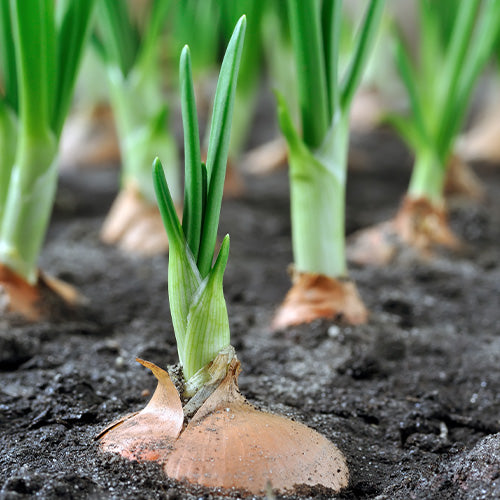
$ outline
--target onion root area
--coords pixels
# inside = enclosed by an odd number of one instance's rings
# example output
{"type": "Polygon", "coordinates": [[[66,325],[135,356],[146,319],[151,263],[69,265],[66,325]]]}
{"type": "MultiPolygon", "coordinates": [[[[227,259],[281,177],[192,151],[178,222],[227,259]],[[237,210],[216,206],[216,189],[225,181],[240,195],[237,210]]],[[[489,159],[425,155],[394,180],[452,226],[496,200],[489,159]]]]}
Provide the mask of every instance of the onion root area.
{"type": "Polygon", "coordinates": [[[60,147],[60,161],[61,167],[66,169],[92,167],[96,168],[105,165],[117,165],[120,161],[120,148],[112,111],[109,105],[105,103],[99,103],[92,107],[80,110],[69,116],[62,133],[60,147]]]}
{"type": "Polygon", "coordinates": [[[449,226],[444,208],[436,206],[426,198],[413,198],[406,195],[395,218],[355,233],[349,238],[347,255],[350,262],[362,265],[382,266],[386,265],[403,253],[410,253],[415,257],[427,259],[434,257],[438,250],[459,251],[464,247],[461,241],[454,235],[449,226]]]}
{"type": "Polygon", "coordinates": [[[445,197],[458,197],[480,202],[485,199],[485,189],[481,181],[472,168],[457,155],[452,155],[449,161],[447,169],[444,188],[445,197]]]}
{"type": "Polygon", "coordinates": [[[330,319],[353,325],[366,323],[368,316],[368,312],[361,299],[354,283],[347,279],[336,279],[320,274],[294,272],[292,286],[275,315],[271,326],[274,331],[292,326],[311,322],[317,319],[330,319]]]}
{"type": "Polygon", "coordinates": [[[44,320],[56,320],[73,314],[87,303],[86,299],[72,286],[56,278],[46,275],[40,270],[35,284],[30,283],[4,265],[0,263],[0,314],[13,314],[33,322],[44,320]]]}
{"type": "Polygon", "coordinates": [[[258,410],[247,402],[238,389],[237,380],[241,364],[234,358],[229,365],[225,376],[218,386],[190,419],[185,418],[180,397],[167,372],[149,362],[137,360],[151,369],[158,380],[158,386],[151,400],[143,410],[127,416],[105,429],[98,437],[102,451],[117,453],[128,459],[143,461],[150,460],[160,462],[167,476],[176,480],[212,488],[220,488],[224,490],[237,490],[255,495],[268,493],[270,489],[280,492],[291,492],[296,487],[304,485],[312,487],[318,485],[336,492],[348,485],[348,471],[345,459],[340,451],[323,436],[302,424],[283,417],[258,410]]]}
{"type": "MultiPolygon", "coordinates": [[[[166,253],[169,247],[168,239],[166,234],[158,207],[144,198],[134,186],[127,185],[122,188],[114,202],[104,222],[100,235],[103,242],[110,245],[115,245],[128,253],[145,256],[151,256],[166,253]]],[[[177,213],[181,216],[182,211],[178,206],[177,213]]]]}

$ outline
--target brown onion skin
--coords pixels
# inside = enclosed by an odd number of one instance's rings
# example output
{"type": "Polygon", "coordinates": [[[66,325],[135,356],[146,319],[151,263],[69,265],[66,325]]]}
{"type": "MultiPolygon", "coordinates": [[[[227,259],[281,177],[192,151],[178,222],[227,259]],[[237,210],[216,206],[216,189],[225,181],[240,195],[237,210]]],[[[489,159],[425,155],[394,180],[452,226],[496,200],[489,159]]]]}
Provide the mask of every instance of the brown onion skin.
{"type": "Polygon", "coordinates": [[[437,250],[444,249],[455,252],[461,251],[464,247],[463,243],[453,234],[448,223],[446,212],[443,206],[436,205],[426,198],[420,197],[415,198],[407,195],[403,200],[395,218],[368,228],[358,231],[350,236],[347,253],[349,262],[360,265],[375,266],[386,266],[399,255],[405,252],[410,252],[414,257],[428,259],[434,257],[437,250]]]}
{"type": "Polygon", "coordinates": [[[5,312],[17,314],[27,321],[35,322],[47,319],[56,319],[73,313],[88,302],[75,288],[69,284],[48,275],[39,270],[36,282],[32,284],[0,262],[0,297],[2,304],[0,315],[5,312]]]}
{"type": "Polygon", "coordinates": [[[273,318],[271,326],[272,330],[278,330],[301,324],[309,323],[317,319],[325,319],[338,320],[346,324],[356,325],[366,323],[369,314],[361,299],[353,282],[345,279],[336,279],[320,274],[300,272],[295,272],[293,278],[293,285],[273,318]]]}
{"type": "MultiPolygon", "coordinates": [[[[206,400],[183,430],[179,429],[178,420],[175,425],[165,424],[169,429],[161,439],[161,423],[159,418],[152,420],[144,410],[105,430],[100,437],[102,450],[118,453],[129,459],[160,461],[167,476],[173,479],[199,485],[227,490],[235,489],[258,495],[267,493],[270,489],[284,493],[300,485],[314,486],[318,485],[337,491],[347,486],[349,474],[345,459],[340,451],[322,435],[304,425],[281,416],[263,412],[250,405],[239,392],[237,385],[240,363],[234,359],[230,365],[226,377],[212,395],[206,400]]],[[[173,385],[169,378],[169,395],[162,402],[170,406],[173,385]]],[[[168,410],[178,419],[178,406],[175,401],[175,411],[168,410]]],[[[159,381],[158,390],[165,392],[161,387],[164,381],[159,381]]]]}
{"type": "Polygon", "coordinates": [[[180,399],[175,387],[167,373],[152,363],[137,359],[141,364],[152,370],[158,381],[158,385],[152,398],[146,407],[141,411],[126,416],[104,429],[97,437],[100,441],[100,446],[103,451],[117,453],[130,460],[151,461],[157,461],[164,462],[173,449],[174,444],[182,429],[184,416],[180,399]]]}

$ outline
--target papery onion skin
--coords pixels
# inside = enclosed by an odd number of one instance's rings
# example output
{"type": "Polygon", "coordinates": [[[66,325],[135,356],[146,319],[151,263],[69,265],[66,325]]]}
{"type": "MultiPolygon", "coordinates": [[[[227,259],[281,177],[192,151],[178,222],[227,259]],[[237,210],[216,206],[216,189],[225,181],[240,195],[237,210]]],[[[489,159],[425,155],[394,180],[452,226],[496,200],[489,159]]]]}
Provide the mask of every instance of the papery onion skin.
{"type": "Polygon", "coordinates": [[[338,320],[344,323],[355,325],[366,323],[369,314],[360,297],[354,283],[346,279],[336,279],[320,274],[300,272],[295,272],[293,278],[293,285],[282,304],[278,309],[272,322],[271,329],[278,330],[301,324],[309,323],[317,319],[323,319],[338,320]]]}
{"type": "Polygon", "coordinates": [[[348,469],[342,453],[327,439],[312,429],[284,417],[259,411],[248,403],[239,392],[235,381],[240,368],[238,363],[233,363],[225,380],[200,409],[176,442],[175,449],[169,456],[164,468],[169,477],[209,487],[245,490],[253,494],[264,494],[269,486],[281,492],[290,490],[296,485],[322,486],[337,491],[348,485],[348,469]]]}
{"type": "Polygon", "coordinates": [[[344,456],[330,441],[312,429],[284,417],[260,411],[248,403],[238,390],[237,379],[240,369],[240,362],[233,358],[228,368],[227,375],[217,388],[207,399],[184,428],[183,423],[184,417],[179,396],[167,373],[151,363],[140,361],[153,371],[159,382],[152,399],[143,411],[125,417],[111,425],[98,436],[102,451],[118,453],[127,459],[145,461],[149,460],[161,462],[167,476],[174,479],[208,487],[246,491],[252,494],[264,494],[271,489],[281,492],[291,491],[297,486],[321,486],[336,492],[347,486],[349,474],[344,456]]]}

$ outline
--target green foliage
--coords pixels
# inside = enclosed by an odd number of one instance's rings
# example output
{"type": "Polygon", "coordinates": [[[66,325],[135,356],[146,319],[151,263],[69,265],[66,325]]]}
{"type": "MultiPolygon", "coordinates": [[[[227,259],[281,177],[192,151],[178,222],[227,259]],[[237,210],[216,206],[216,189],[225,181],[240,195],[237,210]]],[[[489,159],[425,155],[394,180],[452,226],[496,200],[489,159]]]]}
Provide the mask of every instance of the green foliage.
{"type": "Polygon", "coordinates": [[[170,242],[168,282],[170,306],[180,360],[186,381],[214,358],[219,351],[229,345],[229,327],[225,302],[222,291],[222,280],[229,249],[229,237],[225,237],[214,266],[213,263],[230,136],[233,102],[247,19],[243,16],[237,24],[227,48],[221,68],[215,98],[206,168],[200,159],[199,134],[192,79],[190,52],[186,46],[183,50],[180,62],[180,81],[186,155],[185,160],[186,181],[183,222],[179,221],[168,185],[165,179],[161,162],[157,158],[153,164],[153,177],[158,203],[170,242]]]}
{"type": "Polygon", "coordinates": [[[341,30],[341,0],[327,0],[323,2],[296,0],[288,0],[291,31],[298,72],[299,94],[304,142],[312,148],[319,147],[337,111],[344,113],[349,107],[357,87],[379,24],[384,4],[384,0],[371,0],[366,11],[365,17],[356,36],[354,53],[342,78],[338,75],[338,66],[341,30]]]}
{"type": "Polygon", "coordinates": [[[345,190],[349,128],[349,111],[354,93],[358,85],[377,31],[384,5],[383,0],[370,0],[365,16],[355,37],[353,54],[342,76],[339,67],[339,57],[342,29],[342,0],[327,0],[320,2],[313,0],[288,0],[288,10],[293,48],[295,53],[302,132],[302,138],[293,125],[289,108],[282,97],[278,94],[278,115],[281,128],[288,143],[290,168],[292,231],[294,263],[299,272],[319,273],[335,278],[346,275],[344,214],[345,208],[345,190]]]}
{"type": "Polygon", "coordinates": [[[408,117],[394,116],[388,117],[416,154],[430,160],[415,162],[419,169],[435,169],[425,174],[414,171],[410,188],[413,194],[426,196],[437,201],[441,199],[445,171],[455,138],[462,125],[474,85],[482,69],[491,55],[500,22],[500,3],[495,0],[476,0],[454,3],[453,14],[448,14],[445,5],[427,0],[419,0],[420,39],[418,60],[414,60],[401,35],[394,28],[395,40],[394,45],[396,62],[403,83],[407,90],[411,113],[408,117]]]}
{"type": "Polygon", "coordinates": [[[89,32],[94,4],[94,0],[59,1],[56,11],[54,0],[0,0],[0,72],[4,81],[4,94],[0,96],[0,142],[3,146],[0,161],[0,261],[31,282],[36,280],[36,263],[51,212],[57,179],[56,158],[57,146],[69,105],[81,57],[89,32]]]}
{"type": "Polygon", "coordinates": [[[160,66],[160,38],[164,30],[167,16],[172,10],[171,0],[154,0],[142,14],[145,19],[140,23],[141,17],[137,12],[133,13],[131,7],[126,1],[103,0],[99,4],[97,29],[93,39],[94,45],[106,64],[110,93],[110,99],[118,132],[122,162],[122,183],[134,186],[146,200],[154,204],[154,190],[149,169],[150,158],[159,154],[164,160],[173,195],[177,202],[181,196],[177,169],[178,159],[176,144],[168,128],[168,110],[163,98],[162,87],[164,81],[160,66]]]}
{"type": "Polygon", "coordinates": [[[419,61],[413,61],[410,51],[399,34],[395,31],[395,57],[402,80],[408,92],[411,114],[401,127],[406,127],[403,134],[413,148],[417,150],[427,146],[435,150],[442,161],[445,169],[446,159],[452,147],[453,140],[463,121],[473,86],[481,70],[489,58],[500,20],[500,4],[494,0],[460,2],[451,26],[441,23],[441,13],[429,0],[419,0],[421,29],[419,61]],[[446,30],[451,31],[446,37],[446,30]]]}

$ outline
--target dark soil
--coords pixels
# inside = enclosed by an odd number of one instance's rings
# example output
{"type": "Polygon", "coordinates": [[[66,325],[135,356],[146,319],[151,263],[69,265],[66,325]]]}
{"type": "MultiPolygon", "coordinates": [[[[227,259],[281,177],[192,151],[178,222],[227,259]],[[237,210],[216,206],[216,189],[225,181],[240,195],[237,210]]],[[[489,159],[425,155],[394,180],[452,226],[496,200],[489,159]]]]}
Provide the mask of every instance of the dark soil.
{"type": "MultiPolygon", "coordinates": [[[[248,192],[244,199],[227,201],[223,208],[220,234],[231,233],[231,250],[225,285],[233,342],[243,366],[239,387],[254,405],[299,420],[327,436],[343,450],[351,469],[350,486],[339,499],[461,499],[500,498],[500,176],[500,170],[477,165],[490,197],[485,204],[453,204],[452,225],[471,247],[467,255],[426,262],[398,262],[385,269],[351,269],[351,273],[372,313],[369,325],[352,328],[323,321],[271,335],[269,319],[290,285],[286,270],[291,258],[288,188],[286,170],[264,178],[247,178],[248,192]]],[[[137,356],[165,366],[177,360],[167,296],[167,256],[145,259],[129,257],[98,242],[98,231],[118,185],[116,169],[70,173],[62,178],[54,218],[40,264],[43,269],[77,286],[90,300],[88,316],[56,324],[25,325],[0,318],[0,499],[30,498],[177,499],[220,498],[220,492],[186,487],[164,477],[158,465],[137,463],[99,454],[93,438],[104,426],[121,415],[142,408],[156,385],[152,375],[133,360],[137,356]]],[[[348,189],[347,226],[348,232],[392,217],[406,186],[412,158],[390,132],[381,131],[354,140],[366,162],[364,168],[351,170],[348,189]]],[[[292,498],[332,498],[332,494],[313,490],[292,498]]]]}

